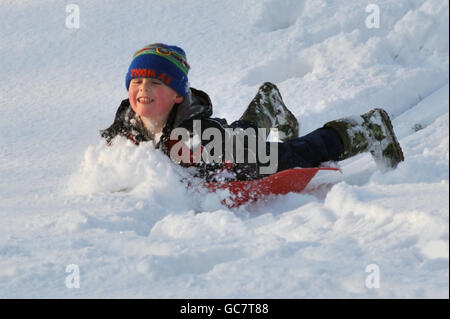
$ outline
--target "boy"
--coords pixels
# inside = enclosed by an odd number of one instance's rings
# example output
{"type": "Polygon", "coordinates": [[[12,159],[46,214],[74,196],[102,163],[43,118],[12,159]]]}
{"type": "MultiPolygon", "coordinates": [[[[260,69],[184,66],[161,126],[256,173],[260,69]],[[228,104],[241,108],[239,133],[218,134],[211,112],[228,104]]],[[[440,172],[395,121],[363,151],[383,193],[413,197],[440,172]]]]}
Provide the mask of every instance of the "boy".
{"type": "Polygon", "coordinates": [[[259,157],[254,161],[250,161],[250,155],[258,152],[250,147],[248,140],[244,147],[247,160],[242,163],[238,161],[229,162],[225,156],[226,129],[254,129],[255,134],[262,128],[266,129],[266,138],[270,128],[278,128],[282,142],[265,142],[267,147],[276,146],[278,151],[276,155],[277,171],[298,167],[316,167],[327,161],[340,161],[360,153],[370,151],[379,167],[383,169],[394,169],[404,158],[387,113],[381,109],[374,109],[360,116],[354,116],[329,122],[322,127],[302,137],[298,137],[298,124],[296,118],[286,107],[276,86],[267,82],[260,87],[257,94],[239,120],[229,124],[224,119],[212,118],[212,105],[209,97],[205,92],[189,87],[188,76],[189,67],[184,50],[178,47],[159,43],[147,46],[135,53],[126,76],[126,86],[130,97],[122,102],[116,114],[114,122],[109,128],[101,131],[101,135],[111,145],[112,139],[118,135],[127,137],[137,145],[142,142],[153,141],[157,147],[169,156],[174,154],[172,147],[179,145],[180,139],[170,135],[174,129],[185,129],[192,138],[197,122],[201,128],[200,148],[205,149],[214,138],[204,138],[203,132],[213,128],[222,134],[221,149],[214,148],[214,152],[221,151],[222,161],[194,161],[192,155],[195,150],[190,148],[191,154],[188,160],[181,161],[181,165],[196,167],[196,175],[208,181],[214,181],[224,171],[231,172],[226,180],[250,180],[262,177],[259,167],[262,163],[259,157]]]}

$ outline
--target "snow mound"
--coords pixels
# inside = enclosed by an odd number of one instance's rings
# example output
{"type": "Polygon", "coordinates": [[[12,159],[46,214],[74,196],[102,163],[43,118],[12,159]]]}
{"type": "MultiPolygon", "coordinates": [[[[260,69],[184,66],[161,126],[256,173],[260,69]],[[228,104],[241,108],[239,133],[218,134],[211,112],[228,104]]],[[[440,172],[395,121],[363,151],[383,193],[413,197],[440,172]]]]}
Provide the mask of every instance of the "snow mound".
{"type": "Polygon", "coordinates": [[[188,176],[179,166],[175,165],[163,154],[154,148],[153,143],[143,143],[137,148],[135,144],[123,137],[119,137],[113,140],[113,146],[108,146],[104,140],[99,142],[98,146],[90,146],[85,150],[84,158],[79,170],[71,177],[68,183],[68,192],[75,195],[77,194],[81,195],[99,193],[128,192],[139,193],[144,189],[154,191],[158,191],[160,196],[166,193],[175,192],[179,195],[185,192],[181,179],[188,176]]]}

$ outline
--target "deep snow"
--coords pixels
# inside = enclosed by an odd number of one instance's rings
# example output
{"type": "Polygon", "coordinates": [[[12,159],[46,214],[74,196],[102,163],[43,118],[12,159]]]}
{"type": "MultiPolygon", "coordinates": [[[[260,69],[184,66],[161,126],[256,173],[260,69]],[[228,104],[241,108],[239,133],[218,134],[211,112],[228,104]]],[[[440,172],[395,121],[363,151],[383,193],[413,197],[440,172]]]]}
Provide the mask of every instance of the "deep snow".
{"type": "Polygon", "coordinates": [[[0,297],[76,298],[80,297],[213,298],[449,298],[449,176],[448,1],[437,0],[365,1],[278,0],[182,1],[77,1],[80,11],[80,29],[66,28],[66,1],[0,1],[0,111],[0,297]],[[300,122],[302,136],[334,118],[363,113],[373,107],[384,107],[391,116],[406,159],[394,172],[380,173],[368,153],[339,163],[343,173],[328,172],[317,175],[306,194],[289,194],[231,211],[219,203],[224,195],[189,192],[179,180],[186,173],[149,145],[136,146],[122,139],[109,149],[97,132],[111,124],[120,101],[127,96],[124,77],[133,52],[154,41],[183,46],[191,66],[190,84],[209,93],[215,107],[214,114],[232,121],[238,118],[263,82],[272,81],[278,85],[285,102],[300,122]],[[66,267],[72,263],[79,267],[80,288],[66,288],[66,267]],[[380,11],[380,28],[368,28],[366,6],[375,3],[380,11]],[[374,289],[372,279],[378,274],[379,287],[374,289]]]}

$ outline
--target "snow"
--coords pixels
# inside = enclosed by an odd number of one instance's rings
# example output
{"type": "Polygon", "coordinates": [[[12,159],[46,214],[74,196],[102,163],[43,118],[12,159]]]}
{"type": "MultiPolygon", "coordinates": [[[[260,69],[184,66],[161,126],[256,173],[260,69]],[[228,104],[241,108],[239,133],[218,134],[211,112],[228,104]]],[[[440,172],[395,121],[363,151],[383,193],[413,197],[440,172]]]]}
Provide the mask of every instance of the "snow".
{"type": "Polygon", "coordinates": [[[367,28],[367,3],[307,0],[187,1],[134,1],[132,7],[122,1],[79,1],[80,29],[66,27],[66,2],[57,1],[1,1],[0,6],[0,76],[0,219],[0,298],[107,298],[449,298],[449,142],[448,43],[449,33],[448,0],[371,1],[380,8],[380,28],[367,28]],[[341,173],[323,171],[314,178],[307,193],[271,197],[264,202],[231,210],[220,204],[226,193],[208,194],[187,189],[180,180],[187,174],[150,145],[136,146],[121,138],[109,149],[97,132],[111,124],[120,101],[128,96],[123,84],[131,56],[137,49],[157,41],[184,47],[191,67],[190,84],[209,93],[215,107],[214,116],[237,120],[264,81],[275,81],[285,102],[300,122],[301,136],[335,118],[365,113],[373,107],[384,107],[391,116],[406,159],[395,171],[380,173],[369,153],[340,162],[341,173]],[[78,266],[80,288],[67,288],[67,265],[78,266]],[[378,288],[367,284],[372,275],[380,275],[378,288]]]}

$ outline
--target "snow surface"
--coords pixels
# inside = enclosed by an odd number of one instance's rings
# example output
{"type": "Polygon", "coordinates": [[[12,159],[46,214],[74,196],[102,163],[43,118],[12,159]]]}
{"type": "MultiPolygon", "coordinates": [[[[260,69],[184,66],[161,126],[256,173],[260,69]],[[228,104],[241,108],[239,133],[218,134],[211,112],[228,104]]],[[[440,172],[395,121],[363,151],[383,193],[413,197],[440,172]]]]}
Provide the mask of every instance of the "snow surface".
{"type": "Polygon", "coordinates": [[[0,0],[0,133],[0,298],[42,298],[116,297],[174,298],[449,298],[449,5],[443,0],[326,1],[321,0],[135,1],[77,1],[80,11],[80,29],[66,28],[66,1],[24,1],[0,0]],[[382,174],[368,153],[339,163],[343,173],[323,172],[314,179],[308,193],[280,196],[232,211],[219,204],[225,194],[192,193],[178,180],[186,173],[149,145],[136,146],[122,139],[111,149],[100,139],[98,130],[110,126],[120,101],[127,96],[124,77],[133,52],[154,41],[178,45],[185,49],[191,67],[190,84],[209,93],[215,106],[215,115],[233,121],[240,116],[263,81],[274,81],[280,89],[285,102],[301,123],[301,136],[335,118],[364,113],[374,107],[384,107],[390,115],[407,159],[394,171],[382,174]],[[378,4],[380,15],[380,28],[367,28],[367,4],[378,4]],[[67,265],[78,265],[80,288],[66,288],[67,265]]]}

